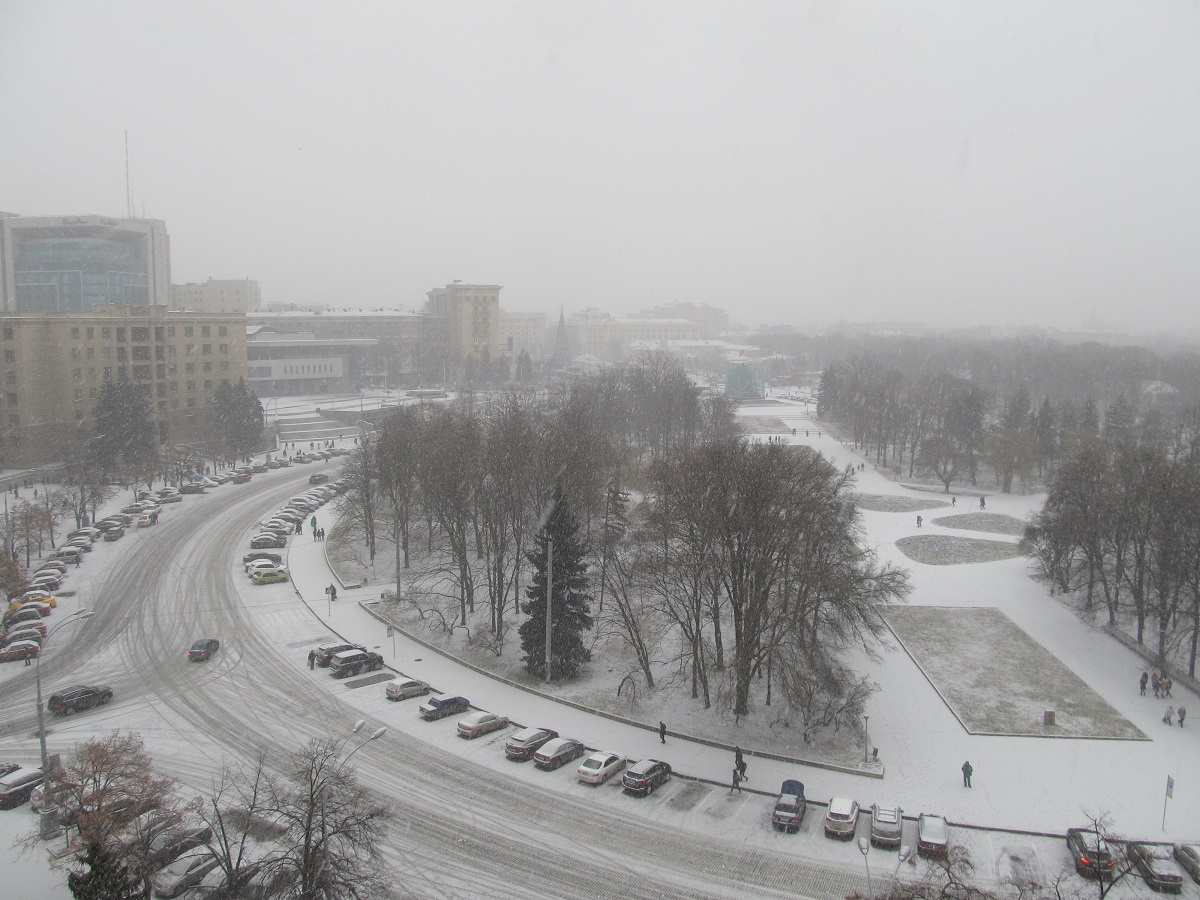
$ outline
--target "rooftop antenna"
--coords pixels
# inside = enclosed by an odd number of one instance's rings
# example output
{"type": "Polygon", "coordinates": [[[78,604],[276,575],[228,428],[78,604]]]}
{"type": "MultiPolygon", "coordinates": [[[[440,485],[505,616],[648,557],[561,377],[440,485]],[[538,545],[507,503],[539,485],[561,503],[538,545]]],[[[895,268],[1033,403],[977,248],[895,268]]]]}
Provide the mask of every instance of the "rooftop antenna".
{"type": "Polygon", "coordinates": [[[134,211],[130,184],[128,131],[124,131],[125,141],[125,168],[126,188],[127,218],[131,219],[134,218],[134,211]]]}

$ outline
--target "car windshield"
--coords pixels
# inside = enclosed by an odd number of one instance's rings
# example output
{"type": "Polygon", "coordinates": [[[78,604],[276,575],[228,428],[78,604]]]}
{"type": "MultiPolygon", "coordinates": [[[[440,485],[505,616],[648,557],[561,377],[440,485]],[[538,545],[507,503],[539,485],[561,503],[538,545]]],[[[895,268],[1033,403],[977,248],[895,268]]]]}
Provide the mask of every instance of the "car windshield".
{"type": "Polygon", "coordinates": [[[192,651],[203,651],[207,649],[208,643],[206,640],[200,640],[195,642],[192,646],[192,651]]]}

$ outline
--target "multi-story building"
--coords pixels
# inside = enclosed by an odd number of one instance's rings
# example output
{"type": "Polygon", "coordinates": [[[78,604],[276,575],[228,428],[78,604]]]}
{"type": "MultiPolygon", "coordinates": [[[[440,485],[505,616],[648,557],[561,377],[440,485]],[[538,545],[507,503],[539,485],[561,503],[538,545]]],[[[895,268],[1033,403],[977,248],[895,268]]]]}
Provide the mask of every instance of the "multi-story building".
{"type": "Polygon", "coordinates": [[[218,280],[210,278],[203,283],[172,284],[171,289],[171,309],[210,313],[236,313],[245,314],[262,308],[259,284],[253,279],[229,280],[218,280]]]}
{"type": "Polygon", "coordinates": [[[262,398],[306,394],[342,393],[360,390],[363,386],[364,359],[379,346],[379,340],[373,337],[322,338],[311,332],[279,332],[269,326],[255,325],[248,329],[246,347],[248,372],[247,383],[257,396],[262,398]]]}
{"type": "Polygon", "coordinates": [[[500,310],[499,353],[515,357],[525,350],[535,360],[542,358],[547,353],[548,331],[548,321],[545,313],[531,312],[513,312],[500,310]]]}
{"type": "Polygon", "coordinates": [[[495,358],[500,351],[499,285],[474,285],[455,281],[443,288],[435,288],[427,293],[429,313],[446,320],[447,348],[451,362],[461,362],[472,356],[495,358]]]}
{"type": "Polygon", "coordinates": [[[63,448],[89,419],[96,399],[105,382],[127,380],[146,387],[160,442],[203,444],[213,437],[214,393],[222,382],[235,383],[246,376],[246,326],[244,316],[169,311],[166,306],[96,306],[81,314],[20,312],[0,314],[0,343],[4,386],[0,396],[0,454],[7,466],[36,465],[61,459],[63,448]]]}
{"type": "Polygon", "coordinates": [[[384,387],[415,386],[435,379],[440,384],[446,353],[446,324],[443,319],[422,314],[379,310],[303,311],[294,310],[283,312],[258,312],[247,315],[247,325],[252,329],[265,328],[274,333],[295,335],[308,334],[320,340],[336,343],[357,339],[371,339],[371,345],[354,344],[356,373],[348,373],[357,387],[384,387]]]}
{"type": "Polygon", "coordinates": [[[704,304],[677,302],[660,305],[636,314],[633,318],[672,320],[684,319],[696,323],[699,329],[699,338],[707,340],[725,334],[729,329],[729,314],[724,310],[704,304]]]}
{"type": "Polygon", "coordinates": [[[634,344],[643,346],[678,341],[693,341],[699,339],[699,324],[683,319],[616,319],[591,308],[573,316],[566,322],[572,351],[577,355],[589,355],[605,361],[619,361],[628,357],[634,344]]]}
{"type": "Polygon", "coordinates": [[[164,222],[158,220],[118,219],[95,215],[26,217],[0,214],[0,310],[7,312],[85,313],[98,306],[117,305],[146,306],[168,306],[170,298],[169,240],[164,222]]]}

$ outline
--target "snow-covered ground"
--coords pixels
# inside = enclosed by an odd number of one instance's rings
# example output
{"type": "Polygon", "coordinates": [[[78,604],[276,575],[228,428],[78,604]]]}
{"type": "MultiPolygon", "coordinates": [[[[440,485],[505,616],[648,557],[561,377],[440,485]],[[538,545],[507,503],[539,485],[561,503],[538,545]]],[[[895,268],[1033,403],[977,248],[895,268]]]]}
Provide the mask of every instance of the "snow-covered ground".
{"type": "MultiPolygon", "coordinates": [[[[1138,741],[969,735],[913,660],[899,647],[853,663],[882,686],[868,705],[870,744],[879,749],[883,779],[749,758],[750,792],[730,795],[726,786],[732,760],[728,751],[672,736],[662,746],[656,734],[539,697],[462,666],[397,632],[391,639],[369,608],[381,595],[381,586],[340,588],[337,603],[328,602],[323,589],[334,580],[322,545],[307,535],[293,538],[287,552],[293,583],[240,588],[237,595],[257,629],[296,666],[290,677],[307,680],[342,705],[347,721],[362,715],[389,726],[389,740],[412,740],[545,793],[704,837],[852,872],[864,868],[856,847],[822,838],[819,807],[811,808],[801,835],[777,835],[768,825],[769,795],[785,777],[799,777],[813,801],[844,794],[863,803],[895,799],[909,816],[927,810],[968,825],[1058,834],[1090,812],[1108,812],[1118,833],[1147,839],[1188,840],[1200,837],[1200,737],[1194,728],[1167,727],[1160,720],[1165,703],[1137,694],[1142,661],[1100,631],[1081,622],[1034,581],[1023,558],[968,565],[923,565],[899,551],[896,541],[918,533],[912,511],[863,511],[866,537],[880,556],[912,572],[912,605],[997,609],[1151,740],[1138,741]],[[550,774],[504,760],[503,731],[469,743],[456,738],[453,720],[427,724],[416,717],[416,701],[389,704],[380,683],[338,682],[305,666],[306,652],[333,632],[378,649],[393,668],[525,724],[547,725],[567,736],[635,758],[651,755],[668,760],[678,772],[703,780],[695,785],[678,778],[646,802],[630,800],[612,786],[592,790],[575,782],[569,768],[550,774]],[[975,770],[972,789],[963,788],[960,767],[969,758],[975,770]],[[1166,776],[1176,779],[1162,828],[1166,776]]],[[[143,731],[149,753],[199,791],[222,763],[205,741],[188,730],[164,725],[153,703],[103,716],[74,718],[57,729],[58,744],[121,727],[143,731]]],[[[972,848],[983,879],[992,880],[1028,860],[1036,873],[1052,875],[1068,863],[1060,839],[959,828],[952,835],[972,848]]],[[[842,466],[863,460],[807,420],[802,404],[773,405],[743,410],[744,414],[779,418],[788,430],[777,435],[789,443],[810,443],[842,466]]],[[[968,512],[978,500],[959,493],[957,508],[942,505],[943,495],[897,485],[868,467],[858,478],[861,493],[929,502],[920,534],[939,533],[938,517],[968,512]]],[[[6,883],[28,897],[66,898],[62,873],[50,873],[41,860],[5,852],[6,883]]],[[[72,571],[60,616],[88,600],[89,584],[120,563],[128,543],[148,536],[134,533],[116,544],[99,544],[80,571],[72,571]]],[[[987,493],[987,511],[1026,520],[1044,498],[987,493]]],[[[6,848],[36,821],[25,807],[0,813],[0,840],[6,848]]],[[[36,737],[22,731],[0,737],[0,758],[36,758],[36,737]]],[[[890,876],[896,855],[872,850],[871,871],[890,876]]],[[[217,503],[226,486],[185,502],[189,510],[217,503]]],[[[962,662],[985,670],[1003,646],[962,662]]],[[[283,480],[296,474],[294,468],[257,477],[283,480]]],[[[1200,705],[1179,688],[1174,704],[1200,705]]],[[[328,529],[334,517],[325,509],[317,517],[328,529]]],[[[20,674],[5,666],[0,682],[20,674]]],[[[746,743],[747,752],[773,749],[746,743]]],[[[371,764],[364,750],[359,766],[371,764]]]]}

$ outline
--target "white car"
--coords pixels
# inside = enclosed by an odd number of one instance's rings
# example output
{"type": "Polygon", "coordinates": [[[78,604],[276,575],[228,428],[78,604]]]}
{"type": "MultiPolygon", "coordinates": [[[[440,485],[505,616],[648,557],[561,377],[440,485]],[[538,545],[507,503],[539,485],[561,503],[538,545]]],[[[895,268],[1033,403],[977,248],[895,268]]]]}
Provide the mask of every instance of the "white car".
{"type": "Polygon", "coordinates": [[[456,724],[459,737],[470,739],[507,727],[509,723],[507,717],[501,716],[488,712],[473,712],[456,724]]]}
{"type": "Polygon", "coordinates": [[[247,576],[252,578],[256,575],[275,575],[279,574],[288,575],[288,571],[286,567],[280,566],[266,561],[266,565],[258,564],[265,561],[256,561],[247,565],[247,576]]]}
{"type": "Polygon", "coordinates": [[[577,768],[577,777],[580,782],[591,784],[602,784],[623,771],[626,765],[626,759],[618,754],[607,751],[596,751],[577,768]]]}
{"type": "Polygon", "coordinates": [[[253,574],[254,571],[259,570],[279,568],[284,568],[282,564],[269,559],[254,559],[244,565],[247,575],[253,574]]]}
{"type": "Polygon", "coordinates": [[[200,883],[203,878],[218,866],[219,860],[209,852],[201,852],[179,858],[153,877],[153,892],[155,897],[164,898],[174,898],[200,883]]]}

